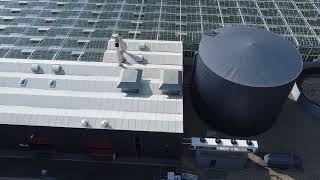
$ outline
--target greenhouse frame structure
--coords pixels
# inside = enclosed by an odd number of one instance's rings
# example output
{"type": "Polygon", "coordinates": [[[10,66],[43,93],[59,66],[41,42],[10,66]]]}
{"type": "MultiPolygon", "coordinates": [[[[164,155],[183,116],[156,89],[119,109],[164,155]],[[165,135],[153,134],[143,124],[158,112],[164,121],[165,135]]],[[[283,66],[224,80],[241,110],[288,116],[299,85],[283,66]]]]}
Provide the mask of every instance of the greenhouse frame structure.
{"type": "Polygon", "coordinates": [[[185,56],[191,56],[197,49],[202,35],[219,27],[234,25],[246,25],[259,27],[280,34],[291,42],[301,53],[305,61],[318,61],[320,53],[320,2],[315,0],[239,0],[235,1],[225,0],[65,0],[26,0],[20,1],[0,0],[0,58],[31,59],[84,61],[102,61],[108,42],[114,32],[122,33],[125,38],[134,39],[162,40],[183,41],[185,56]]]}

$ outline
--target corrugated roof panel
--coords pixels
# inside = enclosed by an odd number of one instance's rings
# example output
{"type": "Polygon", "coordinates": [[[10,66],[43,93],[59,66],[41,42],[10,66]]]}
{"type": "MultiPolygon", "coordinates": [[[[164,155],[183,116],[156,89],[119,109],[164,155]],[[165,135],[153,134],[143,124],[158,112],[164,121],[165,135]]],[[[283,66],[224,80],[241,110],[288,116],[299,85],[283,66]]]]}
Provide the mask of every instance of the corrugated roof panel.
{"type": "MultiPolygon", "coordinates": [[[[79,39],[70,40],[56,39],[45,39],[37,37],[27,38],[22,41],[17,40],[19,44],[38,43],[31,51],[27,49],[12,49],[7,56],[15,55],[16,59],[3,59],[0,68],[0,116],[6,116],[0,120],[0,124],[15,124],[33,126],[88,128],[142,131],[162,132],[183,133],[183,111],[182,94],[170,95],[162,94],[159,89],[161,82],[161,70],[182,71],[182,42],[172,42],[128,40],[128,52],[132,57],[147,52],[151,55],[146,56],[148,62],[143,64],[139,61],[133,61],[129,64],[124,63],[120,66],[111,54],[116,50],[109,49],[102,53],[104,62],[89,63],[81,60],[89,53],[96,53],[85,48],[89,41],[83,40],[83,50],[77,50],[79,39]],[[26,61],[17,59],[35,57],[40,59],[47,56],[55,56],[55,59],[68,60],[73,59],[74,61],[31,60],[26,61]],[[135,92],[122,91],[122,88],[129,88],[134,86],[125,86],[125,83],[136,83],[139,91],[135,92]],[[50,45],[56,45],[56,49],[50,52],[44,49],[50,45]],[[173,62],[159,61],[153,59],[163,59],[170,56],[173,62]],[[142,49],[136,48],[142,43],[146,43],[146,47],[142,49]],[[59,66],[59,74],[53,71],[54,66],[59,66]],[[61,52],[57,51],[63,44],[65,48],[61,52]],[[181,128],[169,128],[170,124],[181,128]],[[24,115],[24,119],[19,116],[24,115]]],[[[104,47],[112,47],[113,41],[109,41],[104,47]]]]}

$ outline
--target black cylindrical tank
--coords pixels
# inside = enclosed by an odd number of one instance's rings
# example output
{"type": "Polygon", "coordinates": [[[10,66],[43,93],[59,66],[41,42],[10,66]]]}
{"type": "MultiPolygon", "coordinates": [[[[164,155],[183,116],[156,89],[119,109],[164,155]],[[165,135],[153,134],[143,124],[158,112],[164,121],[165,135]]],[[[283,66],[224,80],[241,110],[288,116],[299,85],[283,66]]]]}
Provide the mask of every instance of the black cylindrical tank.
{"type": "Polygon", "coordinates": [[[194,102],[200,115],[206,119],[213,128],[218,129],[231,135],[242,136],[250,136],[263,132],[271,127],[281,109],[281,108],[301,71],[303,66],[302,58],[297,49],[282,37],[271,32],[259,28],[242,26],[231,26],[217,29],[202,38],[199,47],[199,53],[196,59],[193,78],[194,102]]]}
{"type": "Polygon", "coordinates": [[[296,83],[299,90],[300,91],[300,95],[297,102],[302,106],[305,111],[309,113],[314,117],[318,119],[320,119],[320,62],[316,62],[312,63],[306,63],[304,64],[304,68],[302,72],[298,78],[296,83]]]}

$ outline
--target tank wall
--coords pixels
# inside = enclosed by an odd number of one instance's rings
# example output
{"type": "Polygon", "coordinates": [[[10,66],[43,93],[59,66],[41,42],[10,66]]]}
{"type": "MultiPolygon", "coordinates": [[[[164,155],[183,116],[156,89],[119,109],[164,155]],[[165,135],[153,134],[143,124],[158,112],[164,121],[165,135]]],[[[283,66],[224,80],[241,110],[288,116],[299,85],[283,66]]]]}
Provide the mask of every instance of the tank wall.
{"type": "Polygon", "coordinates": [[[201,105],[197,107],[201,114],[205,113],[205,116],[202,115],[214,128],[219,129],[231,135],[244,136],[250,136],[264,131],[271,127],[281,109],[284,102],[293,86],[294,82],[291,82],[282,86],[274,87],[249,87],[234,83],[224,79],[208,69],[202,61],[199,57],[196,64],[193,82],[195,98],[200,98],[199,100],[195,99],[195,102],[201,105]]]}

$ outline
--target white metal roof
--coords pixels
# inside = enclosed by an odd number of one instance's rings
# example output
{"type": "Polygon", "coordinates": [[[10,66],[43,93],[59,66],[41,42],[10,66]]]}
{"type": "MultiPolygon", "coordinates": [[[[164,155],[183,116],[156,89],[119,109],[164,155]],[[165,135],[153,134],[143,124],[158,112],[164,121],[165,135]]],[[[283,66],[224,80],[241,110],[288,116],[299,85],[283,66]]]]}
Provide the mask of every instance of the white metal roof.
{"type": "Polygon", "coordinates": [[[149,47],[147,51],[131,50],[131,46],[135,47],[142,41],[136,40],[129,40],[127,53],[131,53],[132,57],[142,54],[148,63],[141,64],[133,59],[128,59],[129,63],[119,66],[113,54],[114,50],[107,50],[104,56],[104,62],[57,61],[43,60],[5,59],[0,59],[0,124],[5,124],[78,128],[89,128],[142,131],[183,133],[183,105],[182,92],[175,95],[171,95],[163,94],[159,88],[162,82],[161,77],[161,71],[165,70],[182,71],[182,42],[154,41],[143,41],[148,48],[149,47]],[[117,86],[120,80],[121,71],[126,69],[138,69],[142,71],[142,74],[138,93],[129,93],[123,92],[117,86]],[[25,85],[19,85],[23,79],[25,85]],[[34,71],[37,66],[41,67],[36,71],[34,71]],[[80,122],[86,122],[86,127],[80,122]],[[173,48],[166,48],[166,44],[171,47],[173,48]],[[108,126],[105,126],[107,121],[108,126]]]}

